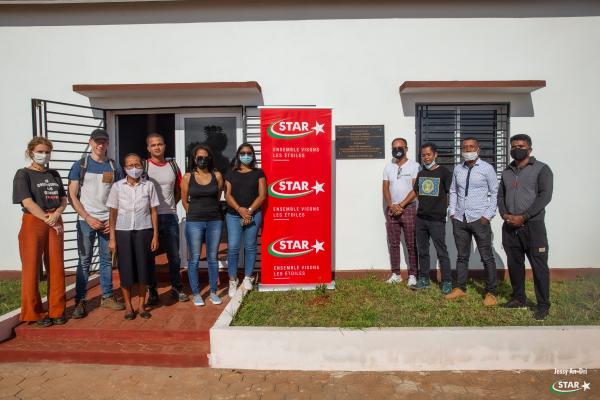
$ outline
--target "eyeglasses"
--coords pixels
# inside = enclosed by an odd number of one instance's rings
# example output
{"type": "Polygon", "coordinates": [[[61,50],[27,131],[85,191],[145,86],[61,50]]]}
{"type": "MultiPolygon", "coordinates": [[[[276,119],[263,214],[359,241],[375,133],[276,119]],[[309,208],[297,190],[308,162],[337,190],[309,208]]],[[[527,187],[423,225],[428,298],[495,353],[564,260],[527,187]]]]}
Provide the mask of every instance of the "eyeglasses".
{"type": "Polygon", "coordinates": [[[241,155],[247,155],[252,156],[253,154],[253,152],[249,151],[247,152],[243,151],[242,151],[238,154],[241,155]]]}

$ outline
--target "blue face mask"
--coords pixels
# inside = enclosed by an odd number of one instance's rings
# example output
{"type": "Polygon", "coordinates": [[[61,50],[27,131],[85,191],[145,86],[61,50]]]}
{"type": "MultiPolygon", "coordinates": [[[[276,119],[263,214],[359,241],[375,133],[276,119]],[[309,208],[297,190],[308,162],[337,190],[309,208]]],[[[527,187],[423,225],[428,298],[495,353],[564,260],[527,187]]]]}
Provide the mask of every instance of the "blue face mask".
{"type": "Polygon", "coordinates": [[[241,155],[240,154],[239,159],[244,165],[248,165],[252,162],[253,158],[251,155],[241,155]]]}

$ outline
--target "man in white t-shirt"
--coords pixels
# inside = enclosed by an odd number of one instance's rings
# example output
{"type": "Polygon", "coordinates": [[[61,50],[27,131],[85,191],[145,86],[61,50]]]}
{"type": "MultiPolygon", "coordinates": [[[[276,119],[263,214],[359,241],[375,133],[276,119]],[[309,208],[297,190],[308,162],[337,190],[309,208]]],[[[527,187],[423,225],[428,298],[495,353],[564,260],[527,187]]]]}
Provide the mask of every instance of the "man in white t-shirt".
{"type": "MultiPolygon", "coordinates": [[[[144,163],[144,172],[148,175],[148,180],[154,183],[160,203],[158,207],[158,226],[160,246],[166,251],[168,261],[171,286],[171,297],[180,301],[188,301],[188,296],[184,293],[180,271],[181,260],[179,254],[179,226],[177,212],[177,204],[181,198],[180,184],[181,180],[181,171],[174,160],[165,158],[166,145],[163,136],[157,133],[152,133],[147,136],[147,149],[150,156],[144,163]]],[[[159,301],[157,290],[156,271],[150,275],[148,288],[149,292],[148,305],[157,305],[159,301]]]]}
{"type": "Polygon", "coordinates": [[[383,174],[383,195],[386,206],[385,212],[388,247],[392,274],[386,282],[391,283],[397,283],[401,281],[400,270],[400,255],[401,233],[403,230],[408,254],[408,272],[409,278],[408,287],[416,287],[417,265],[417,256],[415,231],[416,219],[416,195],[413,188],[420,166],[415,162],[407,158],[408,145],[405,139],[397,138],[392,141],[392,162],[385,166],[383,174]]]}

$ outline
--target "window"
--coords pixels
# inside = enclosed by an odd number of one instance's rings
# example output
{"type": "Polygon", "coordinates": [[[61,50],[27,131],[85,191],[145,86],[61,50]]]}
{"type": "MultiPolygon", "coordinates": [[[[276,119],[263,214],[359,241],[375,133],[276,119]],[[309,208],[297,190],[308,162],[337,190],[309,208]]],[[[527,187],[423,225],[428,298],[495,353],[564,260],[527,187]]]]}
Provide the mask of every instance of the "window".
{"type": "Polygon", "coordinates": [[[508,161],[509,115],[509,104],[417,104],[416,119],[417,142],[418,146],[416,159],[420,161],[420,145],[427,142],[434,142],[438,148],[438,164],[443,165],[451,169],[457,164],[461,162],[461,139],[468,137],[474,137],[479,140],[480,150],[480,158],[494,166],[499,177],[508,161]]]}

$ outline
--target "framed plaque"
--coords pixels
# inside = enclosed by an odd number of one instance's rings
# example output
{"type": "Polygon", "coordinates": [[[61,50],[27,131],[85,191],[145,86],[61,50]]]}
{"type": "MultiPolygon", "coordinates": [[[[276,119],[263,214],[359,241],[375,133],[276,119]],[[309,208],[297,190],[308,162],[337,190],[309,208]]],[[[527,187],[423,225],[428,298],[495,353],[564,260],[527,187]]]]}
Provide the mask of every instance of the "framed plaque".
{"type": "Polygon", "coordinates": [[[340,125],[335,127],[336,138],[335,143],[336,159],[385,159],[384,151],[385,141],[384,132],[384,125],[340,125]]]}

